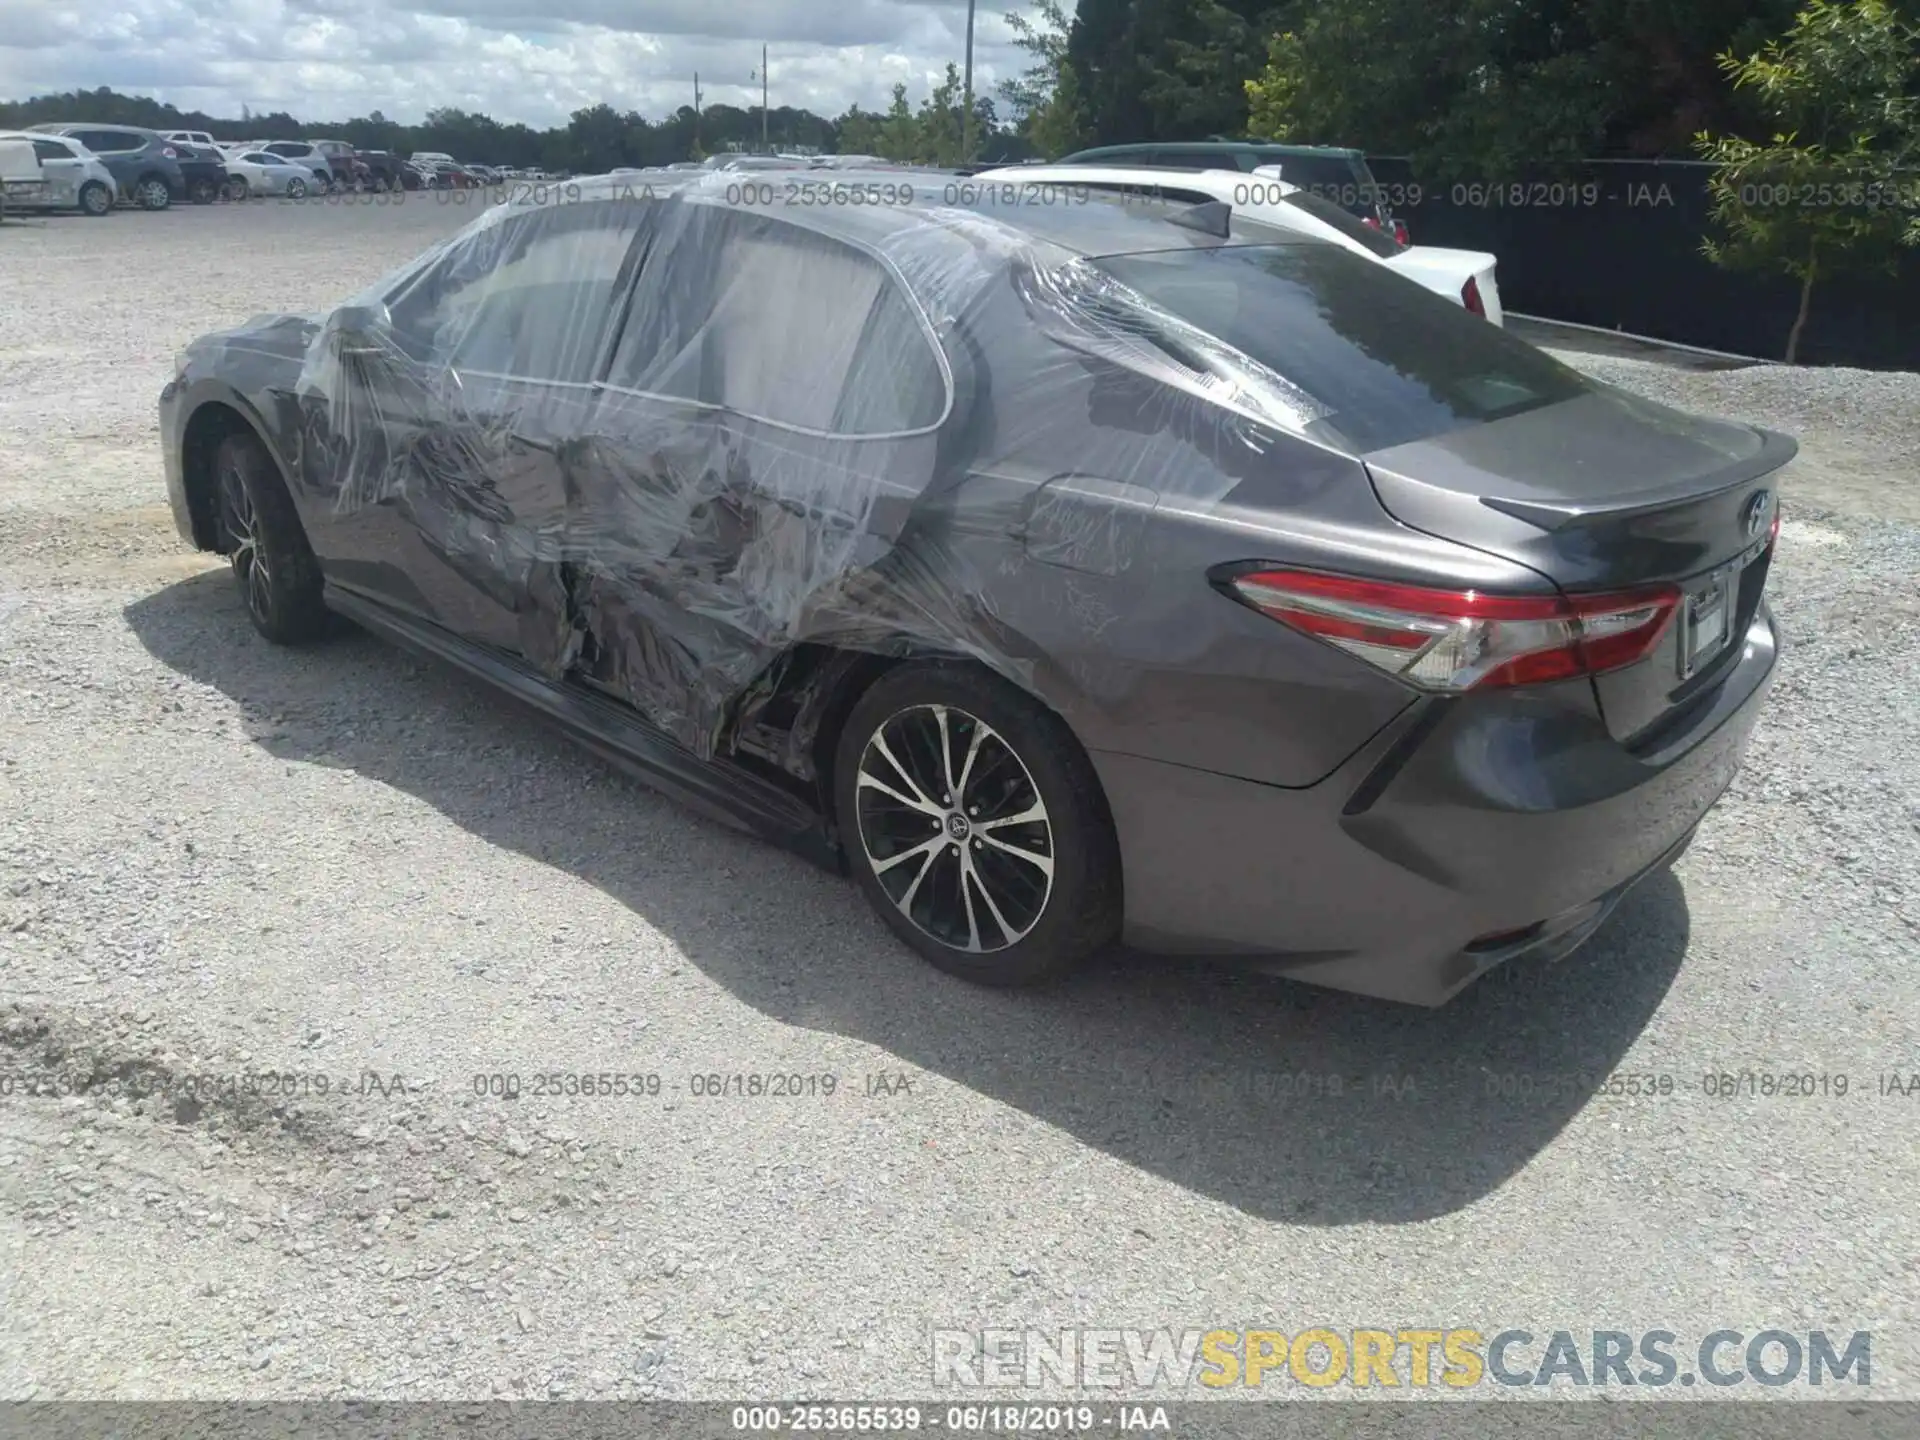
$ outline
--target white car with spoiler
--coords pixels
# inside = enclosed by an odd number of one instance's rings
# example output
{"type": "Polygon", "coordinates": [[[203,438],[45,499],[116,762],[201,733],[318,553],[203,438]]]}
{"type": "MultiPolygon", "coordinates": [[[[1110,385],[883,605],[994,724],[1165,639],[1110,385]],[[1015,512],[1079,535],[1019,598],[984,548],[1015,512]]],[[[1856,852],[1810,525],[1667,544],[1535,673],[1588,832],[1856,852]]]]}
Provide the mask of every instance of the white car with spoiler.
{"type": "Polygon", "coordinates": [[[1384,265],[1498,325],[1503,325],[1494,254],[1430,246],[1403,245],[1392,235],[1365,223],[1339,206],[1280,178],[1280,167],[1260,167],[1252,172],[1083,165],[1025,165],[983,171],[968,178],[971,186],[1002,182],[1030,187],[1057,187],[1066,194],[1081,189],[1156,195],[1165,198],[1189,198],[1196,204],[1220,201],[1247,218],[1330,241],[1384,265]]]}

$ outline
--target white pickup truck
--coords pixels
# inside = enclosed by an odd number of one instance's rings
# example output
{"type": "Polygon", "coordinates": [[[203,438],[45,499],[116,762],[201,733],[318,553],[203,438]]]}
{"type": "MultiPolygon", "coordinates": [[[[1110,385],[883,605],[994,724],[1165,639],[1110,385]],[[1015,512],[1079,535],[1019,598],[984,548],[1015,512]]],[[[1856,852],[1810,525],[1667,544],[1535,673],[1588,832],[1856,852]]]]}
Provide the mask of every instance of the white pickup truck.
{"type": "Polygon", "coordinates": [[[49,182],[44,175],[38,155],[30,141],[15,139],[0,139],[0,220],[4,219],[8,210],[16,206],[38,208],[46,203],[50,190],[49,182]]]}

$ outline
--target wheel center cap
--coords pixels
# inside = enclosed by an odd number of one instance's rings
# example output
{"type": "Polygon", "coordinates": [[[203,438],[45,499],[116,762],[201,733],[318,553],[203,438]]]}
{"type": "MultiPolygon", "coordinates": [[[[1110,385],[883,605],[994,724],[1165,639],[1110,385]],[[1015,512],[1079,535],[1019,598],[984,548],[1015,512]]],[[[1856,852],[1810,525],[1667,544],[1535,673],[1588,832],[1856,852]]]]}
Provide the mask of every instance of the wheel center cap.
{"type": "Polygon", "coordinates": [[[945,824],[949,837],[955,841],[962,841],[969,837],[971,829],[970,822],[964,814],[956,811],[948,814],[945,824]]]}

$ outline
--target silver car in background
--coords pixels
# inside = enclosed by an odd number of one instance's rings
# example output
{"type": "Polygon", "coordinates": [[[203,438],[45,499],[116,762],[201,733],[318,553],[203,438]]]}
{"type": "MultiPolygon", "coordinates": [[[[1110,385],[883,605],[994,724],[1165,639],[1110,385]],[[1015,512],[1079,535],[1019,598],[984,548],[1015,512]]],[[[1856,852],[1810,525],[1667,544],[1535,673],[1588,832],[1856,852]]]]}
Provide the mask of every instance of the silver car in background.
{"type": "Polygon", "coordinates": [[[9,208],[61,211],[74,210],[92,217],[104,216],[113,209],[116,187],[113,175],[95,154],[73,137],[0,130],[0,140],[29,142],[38,159],[45,189],[38,195],[9,196],[9,208]]]}

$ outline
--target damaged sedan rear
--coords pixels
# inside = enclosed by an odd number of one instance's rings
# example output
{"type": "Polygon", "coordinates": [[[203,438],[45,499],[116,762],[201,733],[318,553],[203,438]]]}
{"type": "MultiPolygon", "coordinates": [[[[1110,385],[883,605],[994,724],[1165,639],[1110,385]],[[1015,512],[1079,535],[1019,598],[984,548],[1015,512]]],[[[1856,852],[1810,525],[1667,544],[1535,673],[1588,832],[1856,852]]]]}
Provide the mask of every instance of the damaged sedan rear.
{"type": "Polygon", "coordinates": [[[1591,934],[1630,886],[1676,857],[1736,770],[1774,669],[1776,639],[1763,594],[1778,517],[1770,476],[1795,453],[1785,436],[1685,415],[1599,386],[1406,279],[1332,245],[1207,206],[999,186],[956,205],[948,179],[888,171],[822,186],[683,172],[591,180],[540,205],[502,206],[330,314],[264,318],[190,346],[160,401],[170,500],[187,542],[228,556],[251,623],[279,644],[322,640],[336,616],[457,666],[542,711],[595,752],[711,816],[850,871],[895,934],[942,969],[988,984],[1053,978],[1115,941],[1164,952],[1229,955],[1318,983],[1413,1003],[1440,1004],[1498,963],[1565,956],[1591,934]]]}

